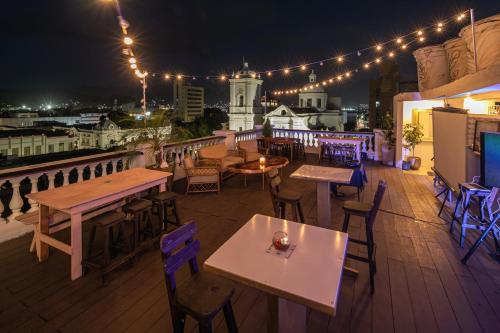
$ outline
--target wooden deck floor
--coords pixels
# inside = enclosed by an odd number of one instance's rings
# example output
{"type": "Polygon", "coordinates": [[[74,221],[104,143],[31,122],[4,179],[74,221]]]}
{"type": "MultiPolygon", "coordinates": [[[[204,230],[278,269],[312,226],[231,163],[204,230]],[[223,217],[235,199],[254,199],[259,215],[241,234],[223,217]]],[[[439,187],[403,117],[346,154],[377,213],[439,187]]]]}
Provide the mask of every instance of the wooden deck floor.
{"type": "MultiPolygon", "coordinates": [[[[362,195],[362,200],[371,201],[379,178],[388,180],[388,189],[375,225],[376,256],[378,268],[375,295],[370,294],[366,264],[350,263],[361,271],[357,278],[343,276],[337,317],[330,317],[321,313],[311,312],[308,320],[309,332],[498,332],[500,325],[500,265],[492,260],[483,247],[465,267],[459,260],[466,250],[458,248],[456,236],[449,235],[447,222],[435,216],[440,203],[435,199],[431,177],[401,173],[401,170],[371,164],[367,169],[369,183],[362,195]]],[[[102,287],[99,275],[94,272],[72,283],[69,278],[69,257],[53,250],[48,261],[40,265],[27,251],[32,235],[27,235],[0,245],[0,332],[74,332],[78,331],[135,332],[172,332],[159,251],[155,250],[145,253],[132,268],[119,270],[111,275],[109,286],[102,287]]],[[[260,191],[260,177],[248,177],[248,187],[244,189],[242,177],[236,176],[226,182],[221,193],[181,196],[181,219],[193,218],[197,221],[202,248],[199,262],[203,261],[255,213],[271,215],[272,211],[268,192],[260,191]]],[[[238,286],[233,304],[240,332],[264,332],[266,328],[266,295],[246,286],[238,286]]],[[[304,193],[303,204],[307,223],[316,224],[315,185],[307,181],[291,180],[285,176],[285,184],[304,193]]],[[[333,228],[339,230],[343,215],[339,207],[342,201],[333,198],[333,228]]],[[[348,232],[354,236],[365,237],[358,220],[354,219],[348,232]]],[[[216,332],[227,331],[220,316],[216,322],[216,332]]],[[[293,163],[283,172],[286,176],[298,167],[299,163],[293,163]]],[[[196,330],[196,324],[189,321],[185,332],[196,330]]],[[[364,250],[350,244],[349,251],[362,253],[364,250]]],[[[475,236],[471,231],[466,243],[466,249],[475,236]]],[[[187,270],[182,270],[179,276],[180,280],[187,275],[187,270]]]]}

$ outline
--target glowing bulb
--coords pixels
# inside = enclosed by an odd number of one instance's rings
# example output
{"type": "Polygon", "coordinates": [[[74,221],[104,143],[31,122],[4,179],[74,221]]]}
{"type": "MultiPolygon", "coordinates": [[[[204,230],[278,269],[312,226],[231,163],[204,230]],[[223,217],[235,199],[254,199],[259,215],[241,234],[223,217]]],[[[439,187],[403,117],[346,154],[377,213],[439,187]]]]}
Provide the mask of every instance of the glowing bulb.
{"type": "Polygon", "coordinates": [[[436,25],[439,27],[443,27],[443,23],[440,22],[436,25]]]}
{"type": "Polygon", "coordinates": [[[252,74],[251,76],[252,78],[256,78],[256,74],[252,74]]]}
{"type": "Polygon", "coordinates": [[[289,74],[290,70],[287,68],[285,69],[284,70],[284,74],[287,74],[285,75],[289,74]]]}
{"type": "Polygon", "coordinates": [[[220,78],[221,81],[225,81],[226,80],[226,76],[225,75],[221,75],[220,78]]]}
{"type": "Polygon", "coordinates": [[[297,89],[296,90],[295,88],[294,93],[297,93],[297,89]]]}
{"type": "Polygon", "coordinates": [[[133,43],[133,42],[132,38],[131,38],[127,36],[123,38],[125,39],[123,40],[126,45],[132,45],[133,43]]]}
{"type": "Polygon", "coordinates": [[[397,38],[396,41],[399,45],[400,44],[403,42],[403,39],[401,38],[397,38]]]}
{"type": "Polygon", "coordinates": [[[376,63],[380,63],[381,62],[381,58],[377,58],[375,61],[376,63]]]}
{"type": "Polygon", "coordinates": [[[183,79],[182,78],[182,75],[180,74],[179,74],[175,77],[179,80],[183,79]]]}
{"type": "Polygon", "coordinates": [[[306,66],[304,65],[303,65],[300,67],[302,71],[306,70],[306,66]]]}
{"type": "Polygon", "coordinates": [[[340,74],[338,77],[337,75],[337,80],[340,81],[342,80],[342,76],[340,74]]]}
{"type": "Polygon", "coordinates": [[[267,73],[267,77],[268,75],[269,77],[272,76],[272,72],[268,71],[267,73]]]}
{"type": "Polygon", "coordinates": [[[436,30],[437,32],[441,32],[442,30],[442,28],[441,27],[437,27],[436,30]]]}
{"type": "Polygon", "coordinates": [[[465,18],[465,14],[461,13],[463,14],[461,14],[457,17],[457,21],[460,21],[465,18]]]}
{"type": "Polygon", "coordinates": [[[319,83],[318,83],[314,86],[319,87],[319,83]]]}
{"type": "Polygon", "coordinates": [[[394,52],[391,51],[388,55],[390,56],[388,57],[392,57],[390,58],[394,57],[395,53],[394,55],[394,52]]]}
{"type": "Polygon", "coordinates": [[[131,69],[137,69],[137,64],[134,63],[130,65],[131,69]]]}
{"type": "Polygon", "coordinates": [[[333,81],[333,79],[331,78],[327,81],[330,83],[334,82],[333,81]]]}
{"type": "Polygon", "coordinates": [[[337,57],[337,61],[340,63],[341,62],[343,62],[344,58],[342,56],[338,56],[340,57],[337,57]]]}
{"type": "Polygon", "coordinates": [[[139,77],[140,79],[142,76],[142,72],[141,74],[140,70],[136,69],[135,71],[135,75],[139,77]]]}
{"type": "Polygon", "coordinates": [[[135,64],[137,62],[135,58],[134,57],[130,57],[132,58],[129,58],[129,62],[132,64],[135,64]]]}
{"type": "Polygon", "coordinates": [[[380,44],[379,44],[376,46],[376,50],[379,51],[383,50],[382,49],[382,45],[380,44]]]}
{"type": "Polygon", "coordinates": [[[422,30],[418,30],[417,33],[418,36],[422,36],[423,35],[423,31],[422,30]]]}
{"type": "Polygon", "coordinates": [[[166,80],[169,80],[170,79],[170,75],[169,74],[165,74],[165,76],[164,76],[166,80]]]}
{"type": "Polygon", "coordinates": [[[326,86],[327,82],[325,81],[323,81],[322,84],[324,86],[326,86]]]}
{"type": "Polygon", "coordinates": [[[345,75],[346,77],[350,77],[351,73],[349,72],[348,71],[345,75]]]}
{"type": "Polygon", "coordinates": [[[235,78],[238,79],[240,78],[240,75],[236,75],[235,78]]]}
{"type": "Polygon", "coordinates": [[[420,43],[421,42],[425,41],[425,36],[424,38],[423,36],[419,38],[420,43]]]}
{"type": "Polygon", "coordinates": [[[405,45],[404,43],[401,47],[402,49],[406,49],[407,47],[406,43],[405,45]]]}
{"type": "Polygon", "coordinates": [[[370,64],[369,63],[365,63],[364,66],[365,68],[369,68],[370,64]]]}
{"type": "Polygon", "coordinates": [[[306,87],[305,86],[304,91],[307,91],[309,89],[306,87]]]}

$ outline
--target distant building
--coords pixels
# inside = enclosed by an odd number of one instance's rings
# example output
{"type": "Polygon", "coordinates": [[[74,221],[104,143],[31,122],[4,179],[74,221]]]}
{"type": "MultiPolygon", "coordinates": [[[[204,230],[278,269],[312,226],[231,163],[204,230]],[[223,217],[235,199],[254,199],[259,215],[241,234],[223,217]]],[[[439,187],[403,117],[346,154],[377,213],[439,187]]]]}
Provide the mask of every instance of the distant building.
{"type": "Polygon", "coordinates": [[[43,122],[54,122],[63,123],[69,126],[77,124],[95,124],[99,123],[100,117],[108,115],[105,113],[80,113],[73,115],[50,115],[52,116],[42,115],[42,116],[35,112],[16,112],[0,118],[0,126],[27,127],[37,126],[38,123],[43,122]]]}
{"type": "Polygon", "coordinates": [[[256,72],[250,70],[247,62],[245,62],[242,69],[233,75],[231,79],[229,79],[230,85],[229,127],[230,130],[242,131],[254,129],[255,125],[259,125],[263,123],[263,114],[261,102],[261,89],[263,81],[259,78],[257,76],[256,72]]]}
{"type": "Polygon", "coordinates": [[[19,157],[37,155],[58,152],[70,151],[74,149],[77,141],[75,137],[64,130],[27,129],[21,129],[5,128],[0,128],[0,155],[7,156],[15,156],[19,157]]]}
{"type": "Polygon", "coordinates": [[[400,74],[399,65],[392,61],[384,62],[379,66],[379,78],[370,81],[369,111],[369,115],[368,119],[370,128],[380,128],[385,115],[388,114],[393,115],[393,100],[394,96],[402,92],[413,91],[418,89],[417,82],[400,82],[400,74]]]}
{"type": "Polygon", "coordinates": [[[317,84],[316,79],[316,75],[313,70],[309,76],[309,84],[307,84],[299,95],[298,103],[299,107],[292,107],[285,105],[281,105],[265,115],[265,119],[270,121],[271,126],[275,128],[309,130],[329,129],[332,130],[343,131],[346,120],[344,114],[341,110],[341,99],[338,97],[328,97],[328,94],[321,85],[317,84]]]}
{"type": "Polygon", "coordinates": [[[195,118],[203,116],[204,104],[204,88],[190,85],[182,80],[176,80],[173,86],[174,92],[174,114],[176,118],[184,122],[192,122],[195,118]]]}

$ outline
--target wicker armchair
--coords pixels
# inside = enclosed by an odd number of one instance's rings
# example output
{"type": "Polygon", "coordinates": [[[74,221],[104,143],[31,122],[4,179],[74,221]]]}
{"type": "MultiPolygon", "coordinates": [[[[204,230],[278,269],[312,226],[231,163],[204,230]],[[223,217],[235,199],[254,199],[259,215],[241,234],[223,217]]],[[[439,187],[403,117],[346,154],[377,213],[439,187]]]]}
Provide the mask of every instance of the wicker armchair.
{"type": "Polygon", "coordinates": [[[244,162],[244,152],[237,150],[229,150],[224,143],[214,145],[200,148],[198,155],[201,161],[209,161],[216,162],[218,166],[220,174],[220,179],[228,178],[223,176],[229,174],[225,172],[228,171],[228,166],[231,165],[244,162]]]}
{"type": "Polygon", "coordinates": [[[243,152],[244,154],[245,162],[258,160],[259,158],[263,156],[268,155],[268,149],[266,148],[260,148],[259,149],[257,140],[250,140],[246,141],[242,141],[238,142],[238,150],[243,152]]]}
{"type": "Polygon", "coordinates": [[[183,162],[184,169],[186,173],[187,181],[186,194],[196,192],[220,192],[220,179],[219,174],[220,167],[218,162],[214,160],[199,161],[195,164],[190,156],[185,156],[183,162]]]}

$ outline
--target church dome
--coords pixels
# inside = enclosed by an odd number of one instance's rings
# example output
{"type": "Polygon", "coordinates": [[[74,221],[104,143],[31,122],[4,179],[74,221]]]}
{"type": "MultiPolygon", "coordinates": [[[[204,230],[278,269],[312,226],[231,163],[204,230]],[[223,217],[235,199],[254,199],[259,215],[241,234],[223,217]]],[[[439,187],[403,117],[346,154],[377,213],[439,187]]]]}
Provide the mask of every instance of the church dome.
{"type": "Polygon", "coordinates": [[[311,70],[311,72],[309,76],[309,83],[305,85],[304,85],[302,93],[324,93],[325,91],[324,87],[320,84],[317,81],[317,77],[313,70],[311,70]]]}
{"type": "Polygon", "coordinates": [[[233,75],[234,78],[255,78],[257,77],[257,73],[254,71],[249,69],[249,65],[248,62],[244,62],[243,64],[243,68],[238,71],[235,73],[233,75]]]}

